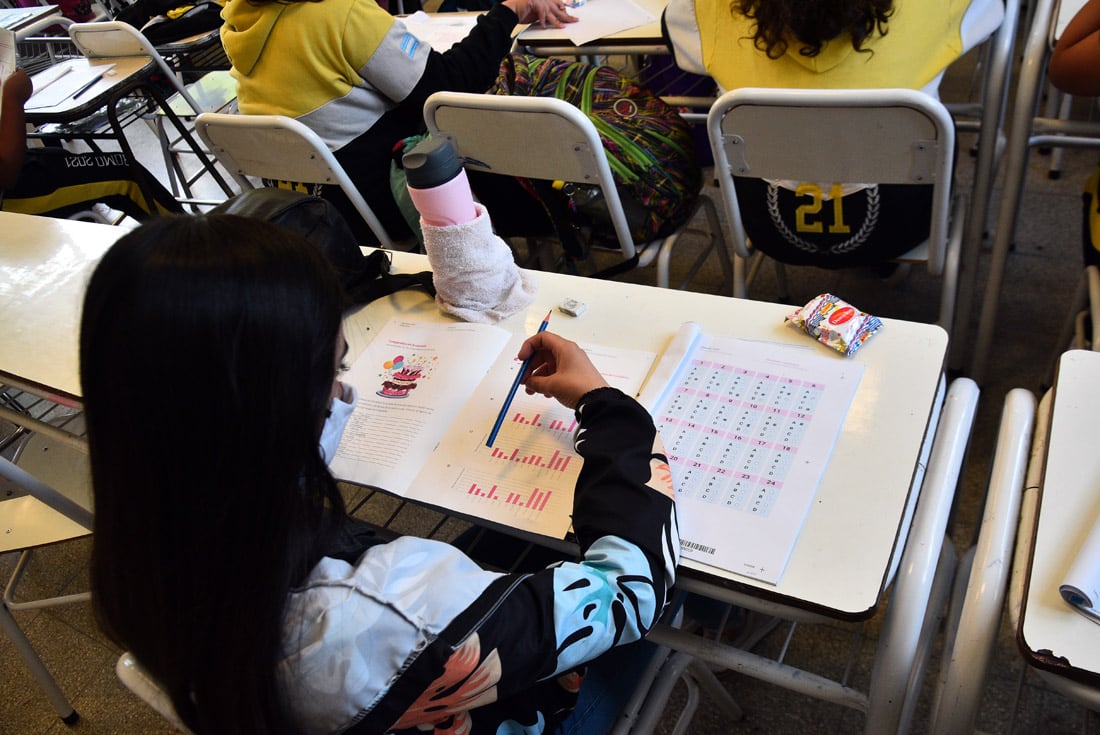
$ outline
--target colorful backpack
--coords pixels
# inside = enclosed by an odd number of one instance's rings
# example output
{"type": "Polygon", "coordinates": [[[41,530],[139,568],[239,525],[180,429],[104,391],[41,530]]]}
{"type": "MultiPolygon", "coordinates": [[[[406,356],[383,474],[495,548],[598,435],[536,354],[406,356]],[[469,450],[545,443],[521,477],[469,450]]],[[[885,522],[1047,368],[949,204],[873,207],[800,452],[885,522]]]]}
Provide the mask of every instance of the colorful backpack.
{"type": "MultiPolygon", "coordinates": [[[[496,84],[489,91],[496,94],[555,97],[568,101],[588,115],[599,133],[636,243],[640,245],[668,235],[689,217],[701,189],[702,178],[690,127],[676,111],[653,93],[613,68],[560,59],[513,55],[504,58],[496,84]]],[[[613,227],[592,187],[577,185],[554,189],[569,195],[569,211],[575,220],[570,225],[588,225],[608,239],[614,239],[613,227]]],[[[534,187],[563,235],[558,210],[548,200],[547,187],[534,187]]]]}

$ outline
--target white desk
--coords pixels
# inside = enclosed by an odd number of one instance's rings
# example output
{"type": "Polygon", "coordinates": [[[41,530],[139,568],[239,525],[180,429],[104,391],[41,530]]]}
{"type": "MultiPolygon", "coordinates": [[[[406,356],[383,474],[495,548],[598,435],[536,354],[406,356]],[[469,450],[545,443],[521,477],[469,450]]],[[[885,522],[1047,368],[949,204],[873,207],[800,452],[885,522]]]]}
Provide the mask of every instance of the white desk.
{"type": "Polygon", "coordinates": [[[125,230],[105,225],[0,212],[0,227],[5,240],[0,266],[0,381],[17,383],[35,392],[43,392],[49,397],[71,402],[81,396],[78,367],[78,345],[81,305],[87,281],[95,264],[109,247],[125,230]]]}
{"type": "Polygon", "coordinates": [[[32,7],[0,8],[0,27],[17,33],[40,19],[56,15],[60,16],[59,6],[55,5],[43,5],[32,7]]]}
{"type": "MultiPolygon", "coordinates": [[[[1057,589],[1100,514],[1100,456],[1094,444],[1100,429],[1100,353],[1075,349],[1062,355],[1055,384],[1048,437],[1037,437],[1038,441],[1045,440],[1045,464],[1036,504],[1025,504],[1021,514],[1017,559],[1019,579],[1024,583],[1017,633],[1020,646],[1029,663],[1039,669],[1100,687],[1100,627],[1069,607],[1061,598],[1057,589]]],[[[1100,700],[1100,691],[1092,695],[1100,700]]]]}
{"type": "MultiPolygon", "coordinates": [[[[913,515],[918,493],[909,491],[927,464],[933,475],[938,455],[921,455],[929,425],[938,415],[947,334],[935,326],[887,319],[884,327],[853,359],[866,363],[864,376],[784,575],[776,587],[748,579],[724,580],[702,573],[700,565],[685,564],[682,586],[728,600],[806,620],[867,618],[875,612],[899,556],[898,535],[913,520],[905,565],[895,585],[883,638],[891,638],[895,618],[923,620],[928,610],[928,589],[940,565],[943,532],[954,486],[927,499],[913,515]],[[921,587],[919,595],[900,594],[903,577],[908,588],[921,587]],[[929,524],[924,517],[934,513],[939,520],[929,524]]],[[[0,374],[46,389],[78,397],[76,328],[79,300],[88,269],[121,231],[104,226],[65,222],[0,213],[0,230],[18,234],[19,249],[0,251],[0,261],[9,274],[5,284],[35,284],[35,298],[9,286],[0,295],[0,374]]],[[[707,332],[806,345],[808,338],[782,324],[787,306],[538,272],[539,294],[528,310],[500,323],[504,328],[532,334],[547,311],[568,295],[586,301],[589,310],[577,319],[558,314],[553,329],[570,339],[661,351],[682,321],[697,320],[707,332]]],[[[899,659],[891,675],[877,675],[870,695],[863,695],[837,683],[823,696],[820,677],[793,676],[815,689],[808,693],[868,712],[868,732],[897,719],[906,697],[904,680],[912,666],[911,625],[898,623],[906,633],[888,645],[899,659]]],[[[380,328],[395,315],[444,321],[433,301],[420,291],[404,291],[374,302],[348,317],[345,328],[353,360],[380,328]]],[[[658,630],[658,638],[708,659],[728,661],[738,654],[672,631],[658,630]]],[[[395,271],[419,271],[428,268],[425,256],[394,253],[395,271]]]]}
{"type": "MultiPolygon", "coordinates": [[[[737,584],[774,599],[783,600],[844,619],[862,619],[874,613],[886,575],[901,519],[909,499],[908,491],[937,390],[947,340],[944,331],[932,325],[886,320],[886,326],[854,358],[868,365],[810,513],[780,584],[774,587],[745,578],[737,584]]],[[[527,311],[502,322],[500,326],[527,334],[534,333],[545,314],[568,295],[588,303],[587,313],[572,319],[554,309],[553,330],[570,339],[661,352],[681,322],[697,320],[705,332],[804,345],[809,338],[782,324],[792,307],[767,303],[539,272],[539,294],[527,311]]],[[[369,305],[348,320],[349,361],[361,352],[370,336],[397,314],[444,322],[434,303],[421,292],[407,291],[369,305]]],[[[428,269],[426,256],[394,253],[395,270],[418,271],[428,269]]]]}

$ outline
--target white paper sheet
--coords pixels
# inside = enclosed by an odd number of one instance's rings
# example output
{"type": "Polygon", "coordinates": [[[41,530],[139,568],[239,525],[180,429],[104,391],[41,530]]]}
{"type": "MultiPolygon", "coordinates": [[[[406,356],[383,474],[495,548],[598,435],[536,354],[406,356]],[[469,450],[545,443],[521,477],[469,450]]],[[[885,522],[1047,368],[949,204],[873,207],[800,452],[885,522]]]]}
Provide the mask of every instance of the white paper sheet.
{"type": "Polygon", "coordinates": [[[13,32],[5,29],[0,29],[0,89],[2,89],[3,84],[11,74],[15,71],[16,65],[16,60],[15,37],[13,32]]]}
{"type": "Polygon", "coordinates": [[[422,11],[418,11],[403,19],[408,30],[421,40],[429,43],[435,51],[442,53],[450,49],[453,45],[466,37],[477,22],[478,14],[466,13],[439,13],[429,14],[422,11]]]}
{"type": "Polygon", "coordinates": [[[577,18],[577,22],[567,24],[561,29],[542,29],[536,24],[531,25],[521,34],[523,39],[535,40],[547,37],[559,38],[562,34],[575,45],[587,44],[633,28],[656,22],[657,17],[631,0],[586,0],[582,6],[566,8],[568,12],[577,18]]]}
{"type": "Polygon", "coordinates": [[[690,322],[677,333],[639,399],[645,406],[656,406],[655,419],[670,460],[676,490],[683,556],[772,584],[778,583],[797,539],[863,373],[862,363],[816,354],[814,348],[708,336],[690,322]]]}
{"type": "Polygon", "coordinates": [[[108,74],[113,69],[114,64],[99,65],[94,67],[84,66],[81,61],[69,61],[48,68],[32,77],[34,93],[24,106],[25,110],[32,110],[56,107],[72,97],[88,84],[108,74]]]}

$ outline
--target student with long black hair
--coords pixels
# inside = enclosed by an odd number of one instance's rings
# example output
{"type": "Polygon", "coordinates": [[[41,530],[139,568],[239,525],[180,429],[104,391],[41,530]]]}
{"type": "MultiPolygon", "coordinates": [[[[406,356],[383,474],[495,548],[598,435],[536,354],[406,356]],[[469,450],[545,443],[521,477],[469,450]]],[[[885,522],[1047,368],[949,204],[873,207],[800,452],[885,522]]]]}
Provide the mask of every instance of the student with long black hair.
{"type": "MultiPolygon", "coordinates": [[[[604,733],[599,695],[583,678],[583,665],[611,649],[640,640],[661,614],[672,586],[679,545],[669,468],[651,417],[631,398],[609,387],[578,345],[546,332],[526,340],[518,356],[532,359],[525,386],[575,408],[580,426],[574,445],[584,461],[575,494],[573,524],[584,557],[529,573],[491,573],[449,544],[410,537],[387,541],[347,516],[339,490],[322,457],[318,442],[354,398],[338,379],[344,354],[339,283],[326,261],[308,242],[272,224],[230,215],[162,218],[124,235],[105,255],[90,280],[84,304],[80,341],[81,375],[89,436],[96,520],[92,565],[93,601],[102,627],[137,658],[167,692],[180,718],[195,733],[423,732],[450,733],[604,733]]],[[[623,667],[612,677],[627,681],[637,669],[623,667]]]]}

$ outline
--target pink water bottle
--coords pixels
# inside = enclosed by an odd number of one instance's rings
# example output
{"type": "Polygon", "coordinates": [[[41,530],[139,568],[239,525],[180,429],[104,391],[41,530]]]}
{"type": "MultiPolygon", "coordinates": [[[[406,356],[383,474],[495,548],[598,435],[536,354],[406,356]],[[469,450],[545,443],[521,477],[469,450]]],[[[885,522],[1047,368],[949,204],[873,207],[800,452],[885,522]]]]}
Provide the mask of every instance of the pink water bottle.
{"type": "Polygon", "coordinates": [[[402,157],[409,193],[424,222],[433,226],[444,226],[462,224],[475,219],[477,215],[467,175],[457,158],[454,149],[446,139],[424,139],[402,157]]]}

